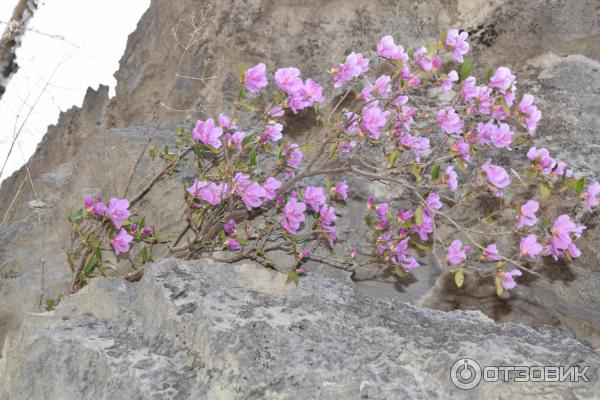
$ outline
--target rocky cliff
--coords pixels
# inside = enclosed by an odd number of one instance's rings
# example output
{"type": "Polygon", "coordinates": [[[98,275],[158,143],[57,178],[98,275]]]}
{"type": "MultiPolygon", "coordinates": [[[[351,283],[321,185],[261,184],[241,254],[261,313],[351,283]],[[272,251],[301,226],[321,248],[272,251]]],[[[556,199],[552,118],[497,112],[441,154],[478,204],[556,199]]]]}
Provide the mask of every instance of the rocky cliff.
{"type": "MultiPolygon", "coordinates": [[[[240,288],[242,298],[224,297],[223,330],[231,333],[239,323],[248,329],[224,337],[255,352],[254,359],[219,343],[220,329],[207,328],[209,318],[216,318],[198,298],[217,295],[209,281],[233,276],[215,277],[189,272],[201,291],[192,311],[181,317],[189,325],[181,331],[195,339],[174,339],[176,324],[166,329],[172,319],[178,319],[181,304],[159,291],[153,299],[139,294],[149,287],[176,287],[181,277],[167,272],[145,276],[141,289],[114,279],[98,282],[50,315],[27,315],[37,307],[42,271],[40,228],[44,246],[44,297],[56,299],[69,290],[70,273],[65,253],[70,241],[65,208],[78,207],[84,194],[121,193],[139,150],[148,137],[158,144],[171,140],[175,126],[219,111],[235,91],[237,65],[264,62],[271,68],[293,65],[324,82],[328,76],[322,65],[334,65],[349,49],[368,50],[385,33],[412,47],[436,37],[447,26],[469,30],[479,75],[491,66],[506,65],[516,72],[521,87],[538,97],[543,116],[535,143],[547,147],[591,178],[600,176],[600,142],[595,130],[599,122],[600,76],[600,6],[597,1],[477,1],[473,0],[435,1],[274,1],[264,0],[242,1],[154,0],[130,37],[118,71],[116,96],[109,99],[107,88],[87,92],[82,108],[69,109],[49,131],[29,163],[33,187],[24,168],[2,183],[0,197],[0,301],[1,394],[13,398],[61,398],[52,388],[53,381],[61,382],[65,398],[84,398],[85,382],[98,389],[88,398],[155,397],[187,398],[192,394],[239,398],[251,388],[257,397],[289,398],[311,386],[313,397],[359,398],[365,389],[371,398],[396,398],[393,391],[400,390],[412,397],[454,397],[423,384],[424,375],[446,373],[451,356],[476,347],[484,362],[499,352],[497,342],[483,336],[498,337],[516,361],[569,362],[587,353],[585,360],[598,366],[598,356],[584,341],[600,344],[598,214],[589,217],[583,258],[575,265],[552,270],[548,282],[532,281],[508,298],[499,300],[483,286],[471,296],[450,290],[442,273],[426,276],[432,285],[421,285],[415,294],[406,285],[370,281],[345,285],[335,296],[355,297],[343,311],[350,320],[376,312],[373,327],[339,324],[339,328],[363,336],[343,339],[333,352],[331,365],[326,360],[334,328],[311,331],[316,362],[293,352],[308,352],[308,347],[293,348],[298,340],[278,333],[306,319],[310,325],[313,312],[333,317],[339,312],[331,303],[305,304],[300,301],[253,297],[240,288]],[[479,314],[442,313],[400,305],[399,300],[438,309],[480,309],[495,320],[562,326],[539,330],[516,325],[496,325],[479,314]],[[288,318],[282,326],[269,322],[261,309],[262,300],[281,309],[275,318],[288,318]],[[425,342],[427,351],[403,353],[393,347],[425,342]],[[226,313],[240,303],[250,314],[243,322],[226,313]],[[282,365],[285,351],[306,369],[298,370],[282,365]],[[446,333],[446,337],[424,336],[418,323],[446,333]],[[68,303],[84,303],[87,311],[69,316],[68,303]],[[462,325],[475,335],[470,345],[462,345],[462,325]],[[352,290],[399,299],[375,301],[352,290]],[[288,300],[304,318],[281,311],[288,300]],[[46,384],[33,385],[25,378],[34,371],[46,384]],[[383,356],[382,364],[369,357],[368,345],[383,356]],[[427,363],[418,367],[406,361],[409,353],[427,363]],[[277,354],[269,355],[271,347],[261,347],[260,340],[273,341],[277,354]],[[364,381],[366,386],[356,387],[351,370],[364,381]],[[448,340],[459,346],[438,354],[448,340]],[[352,358],[342,346],[355,346],[358,353],[352,358]],[[268,392],[275,382],[283,382],[279,392],[268,392]],[[379,348],[370,337],[376,332],[382,344],[379,348]],[[55,360],[57,368],[46,366],[44,358],[55,360]],[[74,378],[72,372],[83,373],[89,365],[87,376],[74,378]],[[341,361],[354,359],[355,369],[341,361]],[[139,362],[148,369],[129,368],[139,362]],[[120,313],[131,315],[130,326],[120,313]],[[124,338],[139,335],[139,341],[128,341],[124,338]]],[[[181,214],[180,185],[186,171],[160,183],[137,208],[165,234],[173,233],[173,221],[181,214]]],[[[152,176],[152,164],[145,158],[136,172],[130,192],[135,193],[152,176]]],[[[433,385],[450,385],[440,374],[433,385]]],[[[154,271],[178,264],[164,261],[154,271]]],[[[219,281],[220,288],[235,284],[219,281]]],[[[501,395],[488,388],[490,397],[501,395]]]]}

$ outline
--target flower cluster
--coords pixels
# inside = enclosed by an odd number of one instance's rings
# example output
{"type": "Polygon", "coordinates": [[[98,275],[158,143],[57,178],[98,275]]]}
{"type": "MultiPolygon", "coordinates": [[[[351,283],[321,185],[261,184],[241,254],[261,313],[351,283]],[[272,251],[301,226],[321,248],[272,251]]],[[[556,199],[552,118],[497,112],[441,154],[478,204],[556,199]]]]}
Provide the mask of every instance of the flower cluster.
{"type": "MultiPolygon", "coordinates": [[[[464,272],[474,268],[493,276],[498,293],[516,288],[517,279],[542,257],[571,261],[581,255],[576,242],[587,228],[548,204],[549,197],[580,200],[588,213],[599,204],[600,184],[595,182],[585,187],[585,178],[576,178],[565,162],[552,158],[548,149],[531,147],[526,155],[531,163],[521,174],[517,163],[508,165],[501,155],[531,141],[542,117],[531,94],[519,95],[516,76],[505,66],[490,70],[485,80],[471,74],[468,33],[453,28],[443,33],[437,43],[409,50],[387,35],[376,44],[373,58],[354,51],[346,55],[338,66],[330,70],[331,95],[326,98],[322,79],[304,78],[298,68],[291,66],[270,70],[263,62],[241,71],[239,93],[231,109],[177,131],[176,154],[166,148],[161,156],[168,164],[165,171],[174,172],[190,153],[196,174],[185,181],[186,227],[168,250],[176,256],[195,257],[221,252],[232,255],[231,261],[249,258],[278,269],[271,252],[284,251],[295,258],[289,277],[292,281],[309,272],[305,262],[322,258],[348,269],[360,263],[389,267],[400,277],[423,264],[422,252],[430,252],[453,272],[457,286],[464,285],[464,272]],[[365,225],[344,225],[341,208],[364,193],[351,184],[357,180],[376,181],[394,190],[380,199],[368,198],[365,225]],[[366,247],[345,249],[344,258],[333,257],[326,252],[345,244],[345,235],[357,235],[366,247]],[[510,214],[507,235],[492,224],[499,213],[510,214]],[[496,210],[489,215],[469,201],[477,199],[494,203],[496,210]],[[313,124],[299,133],[298,126],[289,124],[299,113],[313,124]],[[531,185],[539,188],[539,196],[527,190],[531,185]],[[554,221],[550,227],[539,221],[554,221]]],[[[105,226],[116,255],[128,252],[133,242],[155,240],[154,232],[141,221],[132,221],[128,201],[112,198],[106,206],[100,199],[85,198],[85,214],[105,226]]]]}

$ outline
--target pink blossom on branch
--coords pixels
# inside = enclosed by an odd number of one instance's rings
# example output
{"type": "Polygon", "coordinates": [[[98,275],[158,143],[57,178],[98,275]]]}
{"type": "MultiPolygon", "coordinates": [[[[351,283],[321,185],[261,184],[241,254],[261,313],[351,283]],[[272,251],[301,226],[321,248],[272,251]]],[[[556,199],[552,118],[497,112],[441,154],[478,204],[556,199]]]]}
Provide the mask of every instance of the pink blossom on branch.
{"type": "Polygon", "coordinates": [[[453,240],[449,247],[447,249],[447,253],[446,258],[448,262],[453,265],[458,265],[465,261],[468,254],[471,250],[469,246],[464,246],[460,240],[453,240]]]}
{"type": "Polygon", "coordinates": [[[460,63],[464,63],[464,55],[469,51],[470,47],[469,43],[465,42],[468,36],[468,32],[460,32],[456,29],[449,29],[446,36],[445,45],[451,48],[452,55],[454,59],[460,63]]]}
{"type": "Polygon", "coordinates": [[[587,212],[591,212],[593,207],[600,204],[600,202],[597,196],[600,192],[600,183],[594,182],[589,186],[587,191],[582,194],[585,204],[585,209],[587,212]]]}
{"type": "Polygon", "coordinates": [[[442,90],[444,93],[449,91],[452,89],[454,82],[457,82],[459,78],[458,73],[454,70],[452,70],[443,78],[441,82],[441,86],[442,90]]]}
{"type": "Polygon", "coordinates": [[[282,186],[281,182],[273,177],[268,177],[263,185],[263,188],[265,192],[265,198],[269,200],[271,200],[275,199],[276,193],[276,191],[282,186]]]}
{"type": "Polygon", "coordinates": [[[344,64],[340,64],[338,68],[332,71],[333,75],[334,87],[336,88],[342,86],[344,82],[350,81],[368,71],[369,60],[365,58],[362,54],[353,52],[347,56],[344,64]]]}
{"type": "Polygon", "coordinates": [[[487,160],[482,166],[481,168],[484,173],[488,183],[496,189],[493,191],[494,195],[498,197],[502,195],[502,189],[506,188],[510,183],[510,179],[505,169],[499,166],[491,164],[490,160],[487,160]]]}
{"type": "Polygon", "coordinates": [[[110,198],[108,207],[104,208],[104,213],[112,222],[117,229],[120,229],[123,223],[131,214],[128,209],[129,205],[129,201],[125,199],[110,198]]]}
{"type": "Polygon", "coordinates": [[[201,142],[207,146],[211,146],[216,149],[220,148],[222,144],[219,138],[223,133],[223,129],[215,125],[213,118],[211,118],[206,121],[198,120],[196,125],[192,132],[192,136],[193,140],[201,142]]]}
{"type": "Polygon", "coordinates": [[[377,46],[377,55],[383,58],[394,60],[401,60],[407,63],[408,59],[408,55],[404,51],[403,46],[395,44],[393,37],[388,35],[381,38],[377,46]]]}
{"type": "Polygon", "coordinates": [[[542,254],[544,248],[543,248],[542,244],[538,243],[537,238],[535,234],[531,234],[521,239],[519,246],[520,256],[526,256],[530,258],[530,259],[534,259],[538,258],[540,254],[542,254]]]}
{"type": "Polygon", "coordinates": [[[494,242],[485,247],[482,252],[482,258],[487,261],[497,261],[501,259],[498,251],[497,246],[494,242]]]}
{"type": "Polygon", "coordinates": [[[325,202],[325,197],[323,188],[319,187],[307,186],[305,190],[303,201],[307,204],[311,206],[314,211],[318,211],[325,202]]]}
{"type": "Polygon", "coordinates": [[[464,124],[460,117],[452,107],[448,107],[439,111],[437,115],[437,119],[440,126],[445,133],[450,135],[453,134],[461,134],[464,124]]]}
{"type": "Polygon", "coordinates": [[[122,253],[127,253],[130,248],[130,244],[134,238],[129,234],[128,234],[126,230],[121,228],[117,235],[115,235],[111,241],[111,244],[117,256],[122,253]]]}
{"type": "Polygon", "coordinates": [[[300,77],[300,70],[294,67],[279,68],[275,73],[275,81],[279,89],[291,96],[292,95],[303,87],[302,79],[300,77]]]}
{"type": "Polygon", "coordinates": [[[537,218],[535,214],[539,208],[539,203],[534,200],[529,200],[520,207],[520,212],[518,216],[517,227],[519,230],[525,226],[529,226],[529,227],[533,226],[538,222],[537,218]]]}
{"type": "Polygon", "coordinates": [[[515,276],[521,276],[522,274],[521,270],[516,269],[508,272],[501,272],[499,275],[500,282],[504,290],[510,290],[516,287],[517,283],[514,279],[515,276]]]}
{"type": "Polygon", "coordinates": [[[290,198],[284,207],[282,215],[280,221],[281,226],[290,234],[296,234],[301,225],[305,220],[305,216],[306,206],[304,203],[300,202],[294,197],[290,197],[290,198]]]}
{"type": "Polygon", "coordinates": [[[266,67],[264,63],[259,63],[253,67],[246,70],[243,83],[247,90],[254,93],[257,92],[263,88],[268,84],[266,76],[266,67]]]}

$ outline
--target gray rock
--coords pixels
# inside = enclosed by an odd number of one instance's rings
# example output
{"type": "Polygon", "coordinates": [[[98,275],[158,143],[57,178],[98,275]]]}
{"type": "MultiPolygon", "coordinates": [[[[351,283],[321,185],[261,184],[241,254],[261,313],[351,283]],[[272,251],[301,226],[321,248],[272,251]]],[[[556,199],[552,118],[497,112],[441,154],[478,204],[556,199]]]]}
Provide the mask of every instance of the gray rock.
{"type": "Polygon", "coordinates": [[[209,260],[190,262],[167,259],[148,266],[142,282],[128,285],[117,279],[96,279],[79,293],[67,298],[53,312],[27,315],[20,329],[9,336],[0,364],[0,399],[60,398],[65,399],[185,399],[189,398],[224,399],[422,399],[479,398],[494,399],[543,395],[549,398],[593,398],[599,391],[600,354],[586,343],[557,328],[532,328],[517,324],[497,324],[478,312],[455,311],[447,313],[417,308],[395,300],[380,300],[361,295],[353,289],[351,281],[307,276],[297,285],[285,285],[285,275],[250,264],[227,265],[209,260]],[[589,383],[481,383],[473,390],[459,390],[449,381],[452,363],[464,357],[474,359],[481,365],[569,365],[590,366],[589,383]]]}

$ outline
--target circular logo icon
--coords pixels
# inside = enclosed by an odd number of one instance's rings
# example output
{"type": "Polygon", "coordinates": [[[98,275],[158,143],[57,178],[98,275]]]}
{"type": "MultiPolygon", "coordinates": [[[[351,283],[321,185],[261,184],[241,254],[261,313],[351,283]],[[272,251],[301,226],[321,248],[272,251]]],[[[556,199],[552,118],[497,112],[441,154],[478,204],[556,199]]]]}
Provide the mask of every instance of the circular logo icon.
{"type": "Polygon", "coordinates": [[[464,390],[472,389],[480,383],[482,376],[481,366],[474,360],[467,358],[463,358],[456,361],[453,365],[450,372],[450,377],[453,384],[457,387],[464,390]]]}

